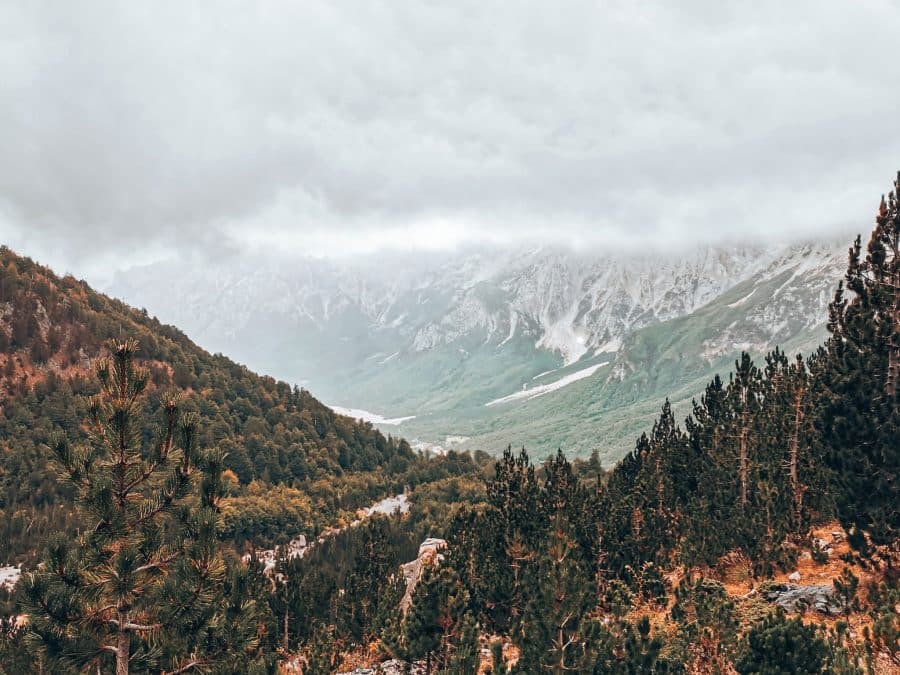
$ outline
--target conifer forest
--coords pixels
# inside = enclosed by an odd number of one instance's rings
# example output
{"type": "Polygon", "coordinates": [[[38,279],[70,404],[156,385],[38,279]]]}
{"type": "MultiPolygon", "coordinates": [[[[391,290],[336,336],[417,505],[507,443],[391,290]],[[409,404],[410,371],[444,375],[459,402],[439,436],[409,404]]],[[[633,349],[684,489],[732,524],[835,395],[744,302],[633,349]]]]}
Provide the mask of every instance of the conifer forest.
{"type": "Polygon", "coordinates": [[[407,2],[51,3],[0,2],[0,640],[0,675],[900,675],[900,95],[896,69],[900,6],[888,1],[560,3],[407,2]]]}
{"type": "Polygon", "coordinates": [[[336,415],[306,391],[253,374],[222,356],[210,356],[174,329],[4,249],[0,288],[7,311],[2,331],[4,374],[2,484],[3,556],[23,569],[17,584],[4,590],[3,671],[112,672],[331,673],[369,659],[394,660],[427,673],[884,672],[900,666],[900,503],[897,480],[900,454],[900,178],[878,209],[873,232],[850,245],[846,272],[828,308],[828,339],[811,354],[788,355],[776,347],[758,362],[745,353],[695,395],[689,415],[679,420],[668,400],[630,453],[611,468],[593,458],[569,460],[562,450],[542,461],[509,446],[500,457],[452,452],[432,457],[359,421],[336,415]],[[393,513],[356,513],[370,502],[395,493],[408,495],[410,507],[393,513]],[[431,556],[419,555],[419,543],[429,538],[439,541],[431,556]],[[409,560],[420,563],[410,578],[400,571],[409,560]],[[258,551],[272,549],[268,566],[258,551]]]}

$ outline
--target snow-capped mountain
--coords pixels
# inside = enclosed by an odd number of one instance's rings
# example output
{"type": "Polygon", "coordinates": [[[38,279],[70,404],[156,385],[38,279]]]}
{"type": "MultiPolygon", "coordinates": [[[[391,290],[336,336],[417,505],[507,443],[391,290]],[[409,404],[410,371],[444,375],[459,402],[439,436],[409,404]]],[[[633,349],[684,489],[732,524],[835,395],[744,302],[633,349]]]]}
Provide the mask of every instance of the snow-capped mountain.
{"type": "Polygon", "coordinates": [[[576,252],[553,249],[471,251],[417,257],[375,256],[347,261],[306,259],[290,260],[244,258],[198,263],[175,261],[134,269],[115,278],[109,291],[180,327],[203,346],[226,353],[272,375],[303,384],[335,404],[373,410],[386,418],[439,417],[454,434],[455,411],[474,410],[489,402],[523,400],[509,395],[535,384],[556,393],[545,371],[571,378],[570,370],[591,374],[588,380],[624,382],[636,373],[656,369],[666,354],[650,355],[641,341],[655,326],[668,327],[665,340],[677,339],[691,316],[712,313],[683,336],[691,344],[678,349],[708,367],[745,349],[760,353],[778,344],[785,344],[823,324],[828,301],[845,265],[845,245],[837,243],[767,247],[735,246],[709,247],[687,253],[632,255],[576,252]]]}
{"type": "MultiPolygon", "coordinates": [[[[424,352],[474,336],[499,346],[520,335],[530,337],[536,348],[558,353],[569,364],[592,352],[614,352],[628,333],[647,324],[689,314],[744,280],[761,273],[774,276],[791,267],[810,247],[798,246],[765,250],[748,247],[707,248],[684,256],[639,256],[589,255],[545,249],[513,253],[479,253],[456,255],[435,266],[431,260],[399,265],[388,259],[382,267],[374,260],[353,263],[308,259],[290,261],[230,260],[204,264],[162,263],[118,275],[109,290],[129,301],[145,307],[214,348],[231,348],[248,327],[258,327],[261,317],[279,317],[279,324],[294,323],[302,330],[327,332],[351,318],[364,323],[370,332],[392,335],[394,352],[424,352]]],[[[794,276],[822,275],[834,277],[836,249],[819,246],[794,276]]],[[[818,302],[798,310],[819,319],[822,306],[818,302]]]]}

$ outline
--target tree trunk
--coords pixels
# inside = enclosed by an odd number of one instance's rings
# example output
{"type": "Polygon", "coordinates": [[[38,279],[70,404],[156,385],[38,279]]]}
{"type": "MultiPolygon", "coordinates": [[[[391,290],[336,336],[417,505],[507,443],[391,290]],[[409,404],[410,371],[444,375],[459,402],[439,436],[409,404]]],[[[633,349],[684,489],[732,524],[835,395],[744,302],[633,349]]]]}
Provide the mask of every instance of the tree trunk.
{"type": "Polygon", "coordinates": [[[128,675],[129,671],[130,649],[130,637],[128,632],[121,629],[118,635],[116,659],[116,675],[128,675]]]}
{"type": "Polygon", "coordinates": [[[554,669],[554,673],[558,675],[564,674],[566,669],[565,664],[565,653],[564,630],[561,625],[558,629],[558,636],[559,654],[556,666],[554,669]]]}
{"type": "Polygon", "coordinates": [[[803,418],[802,402],[805,391],[804,387],[800,386],[797,391],[794,402],[794,410],[795,414],[793,434],[790,448],[789,467],[791,488],[792,488],[795,516],[799,523],[802,508],[803,488],[799,480],[798,465],[799,443],[800,426],[803,418]]]}
{"type": "Polygon", "coordinates": [[[741,428],[739,452],[739,467],[740,489],[740,502],[742,506],[746,506],[748,502],[749,460],[748,462],[747,440],[748,430],[746,424],[741,428]]]}
{"type": "Polygon", "coordinates": [[[657,509],[660,516],[663,514],[664,508],[664,479],[661,468],[661,464],[660,449],[657,449],[656,465],[657,483],[657,509]]]}

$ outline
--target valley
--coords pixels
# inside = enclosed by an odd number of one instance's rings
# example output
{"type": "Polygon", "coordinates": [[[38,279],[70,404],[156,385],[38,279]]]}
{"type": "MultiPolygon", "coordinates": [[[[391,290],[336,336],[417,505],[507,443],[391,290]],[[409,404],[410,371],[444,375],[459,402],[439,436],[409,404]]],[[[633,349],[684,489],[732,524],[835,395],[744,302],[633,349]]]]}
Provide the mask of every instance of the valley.
{"type": "Polygon", "coordinates": [[[846,239],[823,243],[748,247],[707,247],[687,252],[613,255],[551,248],[474,250],[410,259],[314,260],[224,260],[205,265],[203,274],[194,274],[195,266],[162,262],[118,275],[109,286],[110,292],[184,328],[209,350],[225,352],[257,370],[312,388],[344,414],[369,421],[388,433],[401,434],[424,447],[443,448],[447,436],[467,438],[453,447],[497,453],[509,443],[524,445],[540,457],[561,447],[576,457],[596,452],[611,465],[633,446],[635,434],[658,412],[659,401],[668,396],[680,411],[685,411],[697,387],[717,372],[729,369],[742,350],[759,357],[775,346],[807,353],[822,341],[827,303],[845,265],[846,239]]]}

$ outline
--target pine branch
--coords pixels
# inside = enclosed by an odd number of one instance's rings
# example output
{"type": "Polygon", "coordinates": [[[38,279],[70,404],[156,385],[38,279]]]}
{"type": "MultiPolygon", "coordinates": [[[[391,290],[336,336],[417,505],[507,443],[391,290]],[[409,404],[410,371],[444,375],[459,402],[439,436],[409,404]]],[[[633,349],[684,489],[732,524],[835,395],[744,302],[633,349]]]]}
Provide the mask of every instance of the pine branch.
{"type": "Polygon", "coordinates": [[[202,664],[201,660],[194,659],[185,665],[178,668],[178,669],[171,671],[164,671],[163,675],[177,675],[181,673],[185,672],[193,668],[201,666],[202,664]]]}

